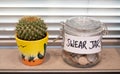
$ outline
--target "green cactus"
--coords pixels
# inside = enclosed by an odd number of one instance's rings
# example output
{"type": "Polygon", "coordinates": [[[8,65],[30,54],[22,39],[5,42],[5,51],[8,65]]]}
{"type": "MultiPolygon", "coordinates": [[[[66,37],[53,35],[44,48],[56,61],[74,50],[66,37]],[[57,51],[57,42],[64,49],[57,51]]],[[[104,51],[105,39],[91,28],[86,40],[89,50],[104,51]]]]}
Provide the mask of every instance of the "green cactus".
{"type": "Polygon", "coordinates": [[[47,32],[47,28],[46,25],[42,19],[41,21],[41,18],[34,16],[24,16],[26,17],[22,17],[17,24],[16,29],[16,33],[18,38],[23,40],[34,41],[32,40],[37,40],[41,39],[45,37],[47,32]]]}

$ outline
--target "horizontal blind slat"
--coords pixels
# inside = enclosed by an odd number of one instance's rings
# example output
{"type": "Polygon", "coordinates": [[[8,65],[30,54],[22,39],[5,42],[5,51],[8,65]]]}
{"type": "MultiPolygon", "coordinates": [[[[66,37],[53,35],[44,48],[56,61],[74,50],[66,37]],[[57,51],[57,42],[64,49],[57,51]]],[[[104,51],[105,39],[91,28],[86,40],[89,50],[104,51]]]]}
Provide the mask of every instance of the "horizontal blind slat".
{"type": "MultiPolygon", "coordinates": [[[[15,29],[15,27],[17,23],[7,24],[3,24],[5,23],[1,24],[0,25],[0,31],[4,31],[2,32],[7,31],[14,31],[15,29]]],[[[59,23],[46,23],[48,28],[48,31],[60,31],[60,30],[62,27],[63,26],[59,23]]],[[[105,24],[107,27],[108,31],[120,31],[120,24],[113,24],[105,23],[105,24]]]]}
{"type": "MultiPolygon", "coordinates": [[[[64,15],[66,16],[40,16],[45,22],[46,23],[60,23],[61,21],[65,21],[67,19],[71,17],[75,17],[71,15],[69,16],[64,15]]],[[[100,17],[96,16],[91,16],[89,17],[93,17],[99,20],[104,23],[120,23],[120,16],[105,16],[107,17],[103,16],[98,16],[100,17]]],[[[18,21],[22,16],[0,16],[0,23],[9,23],[9,24],[13,23],[17,23],[18,21]]],[[[86,16],[87,16],[87,15],[86,14],[86,16]]]]}
{"type": "Polygon", "coordinates": [[[105,8],[113,8],[111,7],[116,8],[120,7],[120,1],[118,0],[33,0],[35,1],[31,0],[2,0],[0,3],[0,7],[69,7],[67,8],[72,7],[78,7],[76,8],[81,7],[86,7],[84,8],[88,7],[89,9],[89,7],[94,8],[92,7],[96,8],[96,7],[100,8],[104,7],[103,8],[107,7],[105,8]]]}

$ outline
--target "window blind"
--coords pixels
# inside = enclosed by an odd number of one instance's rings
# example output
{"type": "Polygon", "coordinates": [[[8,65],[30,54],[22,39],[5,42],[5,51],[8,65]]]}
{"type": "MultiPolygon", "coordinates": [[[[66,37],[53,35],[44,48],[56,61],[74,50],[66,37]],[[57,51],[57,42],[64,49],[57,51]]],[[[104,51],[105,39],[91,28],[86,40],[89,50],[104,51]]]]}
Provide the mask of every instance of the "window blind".
{"type": "MultiPolygon", "coordinates": [[[[16,45],[15,38],[15,28],[16,24],[21,17],[24,16],[29,15],[33,15],[41,17],[44,20],[48,27],[49,37],[49,43],[54,45],[55,44],[51,41],[56,38],[60,35],[60,28],[63,26],[59,23],[62,21],[66,21],[65,20],[71,17],[80,16],[86,16],[93,17],[99,20],[107,25],[109,33],[108,34],[103,36],[103,43],[107,45],[112,45],[112,46],[117,44],[119,47],[120,43],[120,0],[0,0],[0,46],[14,46],[16,45]]],[[[61,40],[58,40],[58,45],[61,43],[62,37],[61,40]]]]}

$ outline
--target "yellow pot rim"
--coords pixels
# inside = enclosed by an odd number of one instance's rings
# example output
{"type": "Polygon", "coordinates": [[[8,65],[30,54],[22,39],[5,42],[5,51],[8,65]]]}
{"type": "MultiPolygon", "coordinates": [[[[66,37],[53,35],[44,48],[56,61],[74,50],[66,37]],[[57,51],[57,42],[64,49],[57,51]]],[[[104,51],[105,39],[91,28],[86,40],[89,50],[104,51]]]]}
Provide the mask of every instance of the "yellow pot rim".
{"type": "Polygon", "coordinates": [[[48,32],[47,32],[45,37],[41,39],[37,40],[30,41],[26,40],[19,39],[17,36],[17,33],[15,36],[16,39],[20,41],[29,42],[35,42],[43,40],[47,38],[48,38],[48,32]]]}

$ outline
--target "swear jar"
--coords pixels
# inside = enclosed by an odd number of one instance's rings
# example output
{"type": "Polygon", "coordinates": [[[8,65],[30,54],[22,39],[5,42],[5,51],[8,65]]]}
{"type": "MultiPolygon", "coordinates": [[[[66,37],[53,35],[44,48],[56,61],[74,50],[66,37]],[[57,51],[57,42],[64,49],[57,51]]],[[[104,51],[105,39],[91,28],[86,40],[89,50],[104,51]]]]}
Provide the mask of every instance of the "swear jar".
{"type": "Polygon", "coordinates": [[[95,65],[100,61],[101,57],[102,43],[101,45],[102,36],[105,30],[105,26],[99,21],[93,18],[87,17],[72,17],[72,18],[65,20],[67,21],[63,23],[63,40],[64,45],[63,49],[62,56],[65,62],[73,66],[78,67],[90,67],[95,65]]]}

